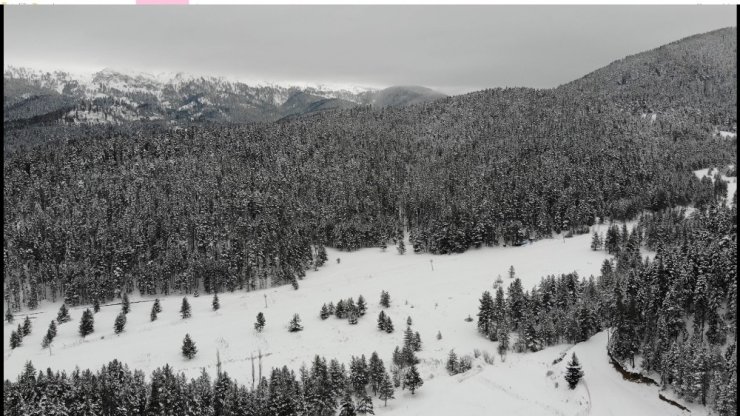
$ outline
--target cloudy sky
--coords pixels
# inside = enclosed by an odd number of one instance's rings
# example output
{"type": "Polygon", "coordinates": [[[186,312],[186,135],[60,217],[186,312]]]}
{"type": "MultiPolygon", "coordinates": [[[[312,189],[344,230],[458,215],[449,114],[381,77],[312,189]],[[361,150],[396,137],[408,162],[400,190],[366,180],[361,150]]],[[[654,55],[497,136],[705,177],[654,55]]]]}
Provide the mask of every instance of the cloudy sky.
{"type": "Polygon", "coordinates": [[[226,76],[248,80],[322,82],[375,86],[424,85],[451,93],[506,86],[555,87],[623,57],[694,34],[736,25],[735,6],[181,6],[6,6],[4,10],[4,64],[77,71],[110,68],[156,73],[173,71],[226,76]]]}

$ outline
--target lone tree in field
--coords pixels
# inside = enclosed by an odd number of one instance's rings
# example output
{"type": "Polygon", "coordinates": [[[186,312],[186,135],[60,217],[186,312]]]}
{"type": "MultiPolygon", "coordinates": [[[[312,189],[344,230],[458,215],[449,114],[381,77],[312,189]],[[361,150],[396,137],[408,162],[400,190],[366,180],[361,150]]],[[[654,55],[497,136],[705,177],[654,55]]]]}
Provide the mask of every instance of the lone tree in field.
{"type": "Polygon", "coordinates": [[[423,381],[420,376],[416,367],[416,365],[411,365],[411,366],[404,377],[404,384],[406,388],[407,386],[413,395],[417,389],[423,385],[423,381]]]}
{"type": "Polygon", "coordinates": [[[297,332],[303,330],[303,328],[300,324],[300,318],[298,314],[294,314],[294,315],[289,324],[289,332],[297,332]]]}
{"type": "Polygon", "coordinates": [[[599,232],[594,231],[592,239],[591,246],[590,246],[593,251],[597,251],[601,249],[603,243],[598,233],[599,232]]]}
{"type": "Polygon", "coordinates": [[[96,297],[93,302],[93,309],[94,313],[96,313],[100,311],[100,303],[98,298],[96,297]]]}
{"type": "Polygon", "coordinates": [[[124,293],[122,300],[122,311],[124,314],[128,314],[130,310],[130,302],[127,293],[124,293]]]}
{"type": "Polygon", "coordinates": [[[158,298],[156,298],[154,302],[153,309],[158,313],[162,312],[162,310],[160,302],[158,298]]]}
{"type": "Polygon", "coordinates": [[[262,331],[265,325],[265,318],[262,312],[258,312],[256,319],[256,322],[254,326],[256,331],[260,332],[262,331]]]}
{"type": "Polygon", "coordinates": [[[127,321],[126,314],[122,311],[121,311],[115,320],[114,325],[114,331],[116,334],[120,334],[124,329],[126,324],[126,319],[127,321]]]}
{"type": "Polygon", "coordinates": [[[380,300],[380,305],[386,308],[388,308],[390,305],[390,296],[388,292],[382,290],[380,300]]]}
{"type": "Polygon", "coordinates": [[[6,322],[11,323],[12,323],[14,319],[14,315],[13,315],[11,310],[9,306],[8,308],[5,317],[6,322]]]}
{"type": "Polygon", "coordinates": [[[568,364],[566,372],[565,378],[568,383],[570,388],[574,389],[584,374],[581,368],[580,363],[575,353],[573,353],[571,359],[568,364]]]}
{"type": "Polygon", "coordinates": [[[196,355],[197,351],[195,344],[187,333],[183,341],[182,350],[182,354],[188,359],[192,359],[196,355]]]}
{"type": "Polygon", "coordinates": [[[57,331],[55,321],[52,320],[46,334],[43,339],[42,342],[42,348],[48,348],[51,344],[56,335],[57,331]]]}
{"type": "Polygon", "coordinates": [[[214,297],[212,303],[212,307],[214,311],[217,311],[220,307],[219,299],[218,298],[217,293],[214,292],[214,297]]]}
{"type": "Polygon", "coordinates": [[[83,338],[90,334],[94,331],[94,320],[92,312],[87,308],[83,313],[80,323],[79,330],[80,334],[83,338]]]}
{"type": "Polygon", "coordinates": [[[152,308],[150,314],[150,319],[152,322],[156,320],[157,318],[157,314],[158,314],[156,306],[158,305],[155,303],[152,308]]]}
{"type": "Polygon", "coordinates": [[[23,335],[24,337],[30,334],[32,329],[32,325],[29,317],[27,316],[26,316],[24,321],[22,329],[23,329],[23,335]]]}
{"type": "Polygon", "coordinates": [[[385,313],[381,310],[378,316],[377,325],[378,329],[382,331],[386,331],[386,325],[387,319],[385,313]]]}
{"type": "Polygon", "coordinates": [[[323,305],[320,311],[320,318],[323,320],[327,319],[329,316],[330,315],[329,310],[326,304],[323,304],[323,305]]]}
{"type": "Polygon", "coordinates": [[[182,303],[181,310],[180,308],[180,313],[183,319],[190,318],[191,316],[191,308],[188,301],[186,297],[184,297],[182,303]]]}
{"type": "Polygon", "coordinates": [[[17,333],[17,331],[13,331],[11,334],[10,339],[10,345],[11,349],[14,349],[18,347],[22,344],[22,336],[17,333]]]}
{"type": "Polygon", "coordinates": [[[62,304],[58,313],[57,320],[58,323],[63,323],[67,322],[71,320],[66,304],[62,304]]]}
{"type": "Polygon", "coordinates": [[[366,302],[363,296],[359,295],[357,303],[357,309],[359,316],[364,316],[366,312],[367,308],[366,302]]]}
{"type": "Polygon", "coordinates": [[[515,270],[513,266],[514,265],[511,265],[508,274],[509,272],[509,278],[513,279],[515,276],[515,270]]]}

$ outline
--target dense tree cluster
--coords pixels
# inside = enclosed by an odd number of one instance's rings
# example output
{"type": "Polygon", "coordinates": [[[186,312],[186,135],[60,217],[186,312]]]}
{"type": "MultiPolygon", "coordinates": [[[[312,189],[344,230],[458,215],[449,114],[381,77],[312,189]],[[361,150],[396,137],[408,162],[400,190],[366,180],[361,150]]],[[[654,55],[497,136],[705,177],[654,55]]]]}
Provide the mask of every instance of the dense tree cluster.
{"type": "MultiPolygon", "coordinates": [[[[38,414],[164,415],[169,414],[194,415],[293,415],[297,414],[334,415],[344,407],[352,408],[355,414],[373,414],[372,394],[386,402],[394,397],[394,388],[387,370],[377,353],[373,353],[369,361],[364,357],[352,357],[349,370],[333,358],[328,364],[325,358],[316,356],[310,367],[302,367],[298,376],[286,367],[273,369],[268,377],[258,380],[257,384],[250,387],[238,384],[225,372],[220,372],[214,381],[204,370],[198,378],[188,380],[183,373],[176,373],[169,365],[154,370],[149,382],[140,370],[131,371],[126,365],[114,360],[97,371],[76,369],[71,375],[64,372],[38,371],[28,362],[23,373],[14,381],[6,380],[4,386],[4,414],[11,416],[38,414]]],[[[415,367],[409,373],[407,385],[413,392],[423,383],[415,367]]],[[[186,337],[183,346],[183,354],[190,356],[195,353],[195,345],[186,337]]]]}

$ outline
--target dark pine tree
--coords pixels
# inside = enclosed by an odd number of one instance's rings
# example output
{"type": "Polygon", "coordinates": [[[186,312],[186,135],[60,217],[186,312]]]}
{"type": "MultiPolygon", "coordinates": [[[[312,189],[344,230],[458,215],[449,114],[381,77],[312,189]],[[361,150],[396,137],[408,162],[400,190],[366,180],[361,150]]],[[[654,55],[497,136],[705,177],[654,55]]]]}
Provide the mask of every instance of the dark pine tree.
{"type": "Polygon", "coordinates": [[[57,320],[58,323],[63,323],[67,322],[71,320],[66,304],[62,304],[58,313],[57,320]]]}
{"type": "Polygon", "coordinates": [[[377,325],[378,329],[382,331],[386,331],[386,322],[387,322],[385,313],[381,310],[378,316],[377,325]]]}
{"type": "Polygon", "coordinates": [[[95,297],[94,301],[93,302],[93,309],[94,313],[96,313],[100,311],[100,303],[98,297],[95,297]]]}
{"type": "Polygon", "coordinates": [[[451,350],[448,356],[448,359],[446,365],[446,369],[450,375],[458,374],[459,370],[459,365],[457,356],[453,349],[451,350]]]}
{"type": "Polygon", "coordinates": [[[11,310],[10,307],[8,307],[5,317],[6,322],[11,323],[12,323],[14,319],[14,315],[13,315],[11,310]]]}
{"type": "Polygon", "coordinates": [[[593,251],[597,251],[601,249],[602,245],[603,244],[599,235],[597,231],[594,231],[592,239],[591,246],[590,246],[593,251]]]}
{"type": "Polygon", "coordinates": [[[114,331],[116,334],[120,334],[124,329],[127,321],[126,314],[122,311],[120,312],[116,318],[114,324],[114,331]]]}
{"type": "Polygon", "coordinates": [[[386,308],[390,307],[390,296],[388,292],[382,290],[380,300],[380,304],[381,306],[386,308]]]}
{"type": "Polygon", "coordinates": [[[80,334],[83,338],[90,334],[94,331],[94,322],[93,313],[87,308],[83,313],[81,319],[79,329],[80,334]]]}
{"type": "Polygon", "coordinates": [[[13,331],[11,334],[10,339],[10,345],[11,349],[14,349],[18,347],[22,344],[22,337],[17,331],[13,331]]]}
{"type": "Polygon", "coordinates": [[[220,307],[220,305],[218,297],[216,292],[214,292],[214,296],[212,302],[212,307],[214,311],[217,311],[220,307]]]}
{"type": "Polygon", "coordinates": [[[23,331],[23,335],[24,337],[30,334],[32,330],[32,325],[29,317],[27,315],[24,320],[22,329],[23,331]]]}
{"type": "Polygon", "coordinates": [[[256,331],[260,332],[262,331],[265,325],[265,318],[262,312],[258,312],[256,319],[256,322],[254,326],[256,331]]]}
{"type": "Polygon", "coordinates": [[[180,311],[183,320],[191,317],[191,307],[188,302],[186,297],[184,297],[182,303],[180,311]]]}
{"type": "Polygon", "coordinates": [[[157,302],[155,302],[155,303],[152,307],[150,314],[150,319],[152,322],[156,320],[158,312],[157,311],[157,302]]]}
{"type": "Polygon", "coordinates": [[[326,304],[323,304],[321,309],[320,312],[320,317],[322,320],[326,320],[329,316],[329,310],[326,304]]]}
{"type": "Polygon", "coordinates": [[[367,310],[367,305],[365,300],[363,296],[359,295],[357,303],[357,311],[359,315],[360,316],[364,316],[367,310]]]}
{"type": "Polygon", "coordinates": [[[404,377],[404,386],[408,388],[411,391],[412,395],[416,393],[414,392],[423,385],[423,381],[421,378],[416,365],[412,365],[407,371],[404,377]]]}
{"type": "Polygon", "coordinates": [[[154,310],[155,310],[157,314],[162,312],[162,310],[160,302],[158,298],[156,298],[154,302],[153,309],[154,310]]]}
{"type": "Polygon", "coordinates": [[[195,344],[190,337],[189,334],[186,334],[185,339],[184,337],[182,348],[181,348],[183,356],[184,356],[188,359],[192,359],[196,355],[197,349],[195,344]]]}
{"type": "Polygon", "coordinates": [[[383,373],[383,377],[382,381],[379,386],[378,395],[379,399],[384,401],[384,406],[387,406],[387,399],[394,399],[394,386],[392,381],[388,373],[385,370],[383,373]]]}
{"type": "Polygon", "coordinates": [[[580,364],[575,353],[573,353],[571,359],[568,363],[565,378],[570,388],[573,389],[575,388],[579,381],[583,376],[583,372],[581,368],[580,364]]]}
{"type": "Polygon", "coordinates": [[[394,327],[391,319],[390,316],[386,316],[385,325],[385,329],[386,333],[393,333],[394,331],[394,327]]]}
{"type": "Polygon", "coordinates": [[[294,314],[294,315],[289,324],[288,328],[289,332],[297,332],[303,330],[303,328],[300,324],[301,320],[298,314],[294,314]]]}

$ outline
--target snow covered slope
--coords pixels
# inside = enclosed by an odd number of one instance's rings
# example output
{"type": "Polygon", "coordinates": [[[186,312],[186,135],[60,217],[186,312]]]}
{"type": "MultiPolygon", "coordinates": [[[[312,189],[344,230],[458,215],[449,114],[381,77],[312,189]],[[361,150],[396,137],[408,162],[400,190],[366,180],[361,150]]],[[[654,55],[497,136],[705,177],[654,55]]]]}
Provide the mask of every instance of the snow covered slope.
{"type": "MultiPolygon", "coordinates": [[[[673,408],[658,399],[654,389],[622,380],[619,374],[608,367],[603,333],[573,348],[581,357],[587,381],[571,392],[562,379],[564,364],[551,364],[569,345],[554,346],[533,354],[510,353],[503,363],[497,354],[493,365],[484,364],[482,357],[474,360],[474,368],[466,373],[450,377],[443,368],[449,350],[454,349],[458,355],[473,355],[474,348],[494,354],[497,345],[478,335],[474,322],[464,322],[464,317],[476,315],[480,294],[490,289],[499,274],[508,286],[508,268],[513,265],[525,288],[531,288],[543,275],[576,272],[582,276],[596,275],[607,254],[590,250],[590,233],[566,239],[558,238],[540,241],[521,247],[483,248],[456,255],[400,254],[391,246],[385,253],[375,247],[351,253],[329,250],[329,262],[317,272],[309,272],[298,291],[288,286],[261,291],[220,294],[221,310],[211,311],[211,296],[189,297],[194,316],[184,321],[178,314],[182,296],[162,297],[163,311],[155,323],[149,320],[152,299],[133,297],[126,330],[118,336],[113,333],[113,322],[120,309],[118,305],[104,306],[95,316],[95,332],[83,341],[76,331],[83,308],[71,308],[72,321],[61,325],[51,351],[41,349],[41,339],[60,304],[43,303],[33,314],[33,331],[16,351],[4,350],[4,377],[14,379],[28,359],[41,369],[97,368],[115,358],[147,373],[166,363],[194,378],[203,366],[214,375],[217,351],[223,363],[223,369],[241,383],[251,383],[251,355],[262,351],[265,374],[271,367],[286,365],[296,370],[316,353],[348,363],[350,356],[377,352],[388,365],[394,348],[401,344],[407,316],[413,317],[413,330],[420,332],[424,349],[418,354],[425,384],[413,398],[407,391],[398,391],[386,409],[376,401],[377,414],[410,415],[444,414],[479,415],[486,409],[497,409],[501,414],[530,415],[623,414],[613,407],[629,402],[631,414],[672,414],[673,408]],[[318,315],[322,303],[362,294],[368,300],[368,313],[354,326],[332,316],[323,322],[318,315]],[[392,335],[376,330],[381,289],[391,294],[391,307],[385,310],[397,329],[392,335]],[[200,351],[192,361],[185,360],[179,353],[184,334],[189,333],[200,351]],[[301,314],[305,331],[289,334],[287,324],[294,313],[301,314]],[[268,324],[261,334],[252,328],[257,312],[264,312],[268,324]]],[[[3,341],[7,347],[10,333],[16,326],[4,324],[3,341]]],[[[593,227],[605,233],[607,224],[593,227]]]]}

